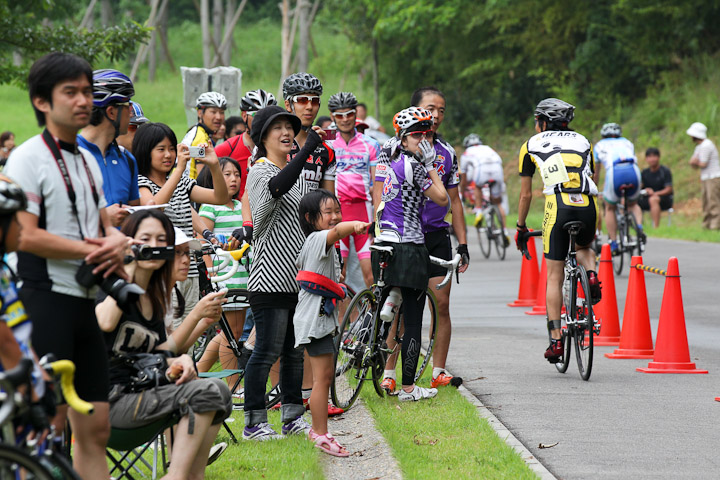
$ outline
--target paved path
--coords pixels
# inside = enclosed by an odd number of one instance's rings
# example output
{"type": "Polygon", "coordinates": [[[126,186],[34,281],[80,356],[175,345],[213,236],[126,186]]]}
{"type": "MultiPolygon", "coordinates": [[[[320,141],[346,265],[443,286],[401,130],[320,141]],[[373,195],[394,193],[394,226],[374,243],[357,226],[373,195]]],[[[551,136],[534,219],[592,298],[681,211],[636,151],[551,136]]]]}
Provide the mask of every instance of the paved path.
{"type": "MultiPolygon", "coordinates": [[[[482,259],[476,243],[470,246],[473,263],[459,285],[454,285],[452,309],[454,330],[448,368],[465,379],[465,384],[552,473],[561,479],[604,478],[720,478],[720,403],[713,400],[720,392],[720,244],[704,244],[651,238],[643,261],[647,264],[665,269],[670,256],[678,256],[691,357],[698,367],[709,370],[709,375],[649,375],[636,372],[634,368],[647,365],[648,360],[609,360],[602,355],[616,347],[597,347],[592,376],[589,382],[582,381],[573,362],[566,374],[560,374],[541,357],[547,345],[545,317],[524,315],[525,308],[506,307],[517,295],[521,255],[513,249],[504,261],[482,259]],[[538,449],[539,444],[553,444],[557,447],[538,449]]],[[[652,329],[655,338],[664,282],[664,277],[645,274],[652,329]]],[[[626,272],[615,280],[621,321],[627,285],[626,272]]]]}

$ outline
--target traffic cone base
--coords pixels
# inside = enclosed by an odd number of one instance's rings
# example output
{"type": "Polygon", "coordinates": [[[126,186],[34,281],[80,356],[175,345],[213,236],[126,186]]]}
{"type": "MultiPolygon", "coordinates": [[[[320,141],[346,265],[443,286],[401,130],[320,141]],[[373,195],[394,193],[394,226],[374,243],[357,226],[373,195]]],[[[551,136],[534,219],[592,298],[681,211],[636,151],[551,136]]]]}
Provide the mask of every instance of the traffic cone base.
{"type": "Polygon", "coordinates": [[[643,373],[669,373],[692,374],[708,374],[708,370],[703,370],[697,369],[694,362],[679,362],[675,363],[667,362],[650,362],[646,368],[639,367],[636,370],[643,373]]]}
{"type": "Polygon", "coordinates": [[[534,306],[538,284],[538,268],[535,245],[535,237],[529,237],[527,245],[528,251],[531,257],[529,260],[523,256],[522,259],[520,281],[518,292],[518,299],[506,305],[512,307],[525,307],[534,306]]]}
{"type": "Polygon", "coordinates": [[[546,306],[547,271],[546,262],[543,255],[538,280],[538,286],[533,308],[529,311],[526,311],[525,314],[530,315],[547,315],[546,306]]]}
{"type": "Polygon", "coordinates": [[[614,337],[604,337],[596,336],[594,339],[594,346],[618,346],[620,341],[620,336],[614,337]]]}
{"type": "Polygon", "coordinates": [[[653,359],[654,355],[654,350],[650,349],[649,350],[627,349],[617,349],[612,353],[606,353],[605,357],[612,359],[653,359]]]}

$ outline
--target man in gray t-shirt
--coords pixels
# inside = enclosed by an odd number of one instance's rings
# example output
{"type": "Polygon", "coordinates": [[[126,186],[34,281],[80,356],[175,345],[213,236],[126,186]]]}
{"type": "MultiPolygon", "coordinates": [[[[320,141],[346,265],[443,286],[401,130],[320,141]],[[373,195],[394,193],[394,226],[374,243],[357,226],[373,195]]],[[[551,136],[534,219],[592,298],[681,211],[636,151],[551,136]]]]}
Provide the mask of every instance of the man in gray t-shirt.
{"type": "Polygon", "coordinates": [[[707,138],[707,128],[704,124],[697,122],[692,124],[686,133],[691,136],[696,145],[695,151],[689,162],[692,167],[700,169],[702,190],[703,224],[704,228],[715,230],[720,229],[720,156],[717,148],[713,142],[707,138]]]}

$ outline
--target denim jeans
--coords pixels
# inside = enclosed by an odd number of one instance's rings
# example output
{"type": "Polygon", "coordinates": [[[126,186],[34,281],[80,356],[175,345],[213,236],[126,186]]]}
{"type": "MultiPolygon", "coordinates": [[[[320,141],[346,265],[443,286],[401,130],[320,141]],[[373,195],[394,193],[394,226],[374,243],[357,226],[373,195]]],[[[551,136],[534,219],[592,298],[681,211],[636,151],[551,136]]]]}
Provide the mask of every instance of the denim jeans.
{"type": "Polygon", "coordinates": [[[245,426],[253,426],[267,421],[267,411],[265,407],[265,397],[267,380],[272,365],[280,356],[280,382],[282,407],[281,416],[283,423],[293,420],[305,412],[301,391],[303,372],[303,348],[294,348],[295,342],[294,327],[293,323],[294,309],[284,309],[264,308],[253,311],[256,328],[256,340],[255,347],[246,367],[245,380],[245,426]]]}

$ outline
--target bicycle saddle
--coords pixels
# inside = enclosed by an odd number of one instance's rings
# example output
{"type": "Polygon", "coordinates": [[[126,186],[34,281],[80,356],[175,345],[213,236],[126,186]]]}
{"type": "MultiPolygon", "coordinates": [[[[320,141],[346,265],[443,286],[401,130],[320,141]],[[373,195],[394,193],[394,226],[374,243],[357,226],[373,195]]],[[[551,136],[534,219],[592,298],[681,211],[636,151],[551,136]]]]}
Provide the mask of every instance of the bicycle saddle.
{"type": "Polygon", "coordinates": [[[563,227],[566,230],[571,231],[573,230],[577,232],[581,230],[584,226],[584,223],[581,221],[571,221],[564,224],[563,227]]]}

